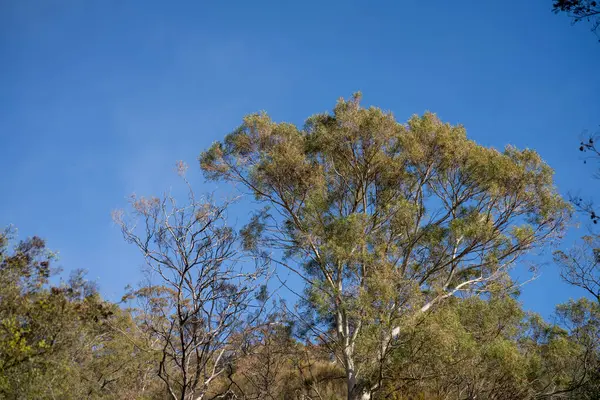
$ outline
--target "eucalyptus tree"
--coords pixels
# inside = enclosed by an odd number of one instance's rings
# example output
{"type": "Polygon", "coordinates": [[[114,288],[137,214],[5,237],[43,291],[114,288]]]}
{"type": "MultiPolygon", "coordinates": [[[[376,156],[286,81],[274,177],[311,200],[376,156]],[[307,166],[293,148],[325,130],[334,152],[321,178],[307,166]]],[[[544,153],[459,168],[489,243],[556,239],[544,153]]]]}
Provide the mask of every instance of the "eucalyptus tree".
{"type": "MultiPolygon", "coordinates": [[[[261,310],[254,307],[255,294],[261,283],[262,268],[246,269],[239,263],[235,231],[226,224],[227,203],[218,204],[206,199],[197,198],[184,177],[189,190],[187,201],[179,204],[174,196],[142,198],[131,197],[132,216],[128,217],[120,210],[112,216],[120,226],[125,239],[140,250],[150,270],[159,281],[149,280],[148,284],[131,294],[143,303],[134,315],[142,330],[148,334],[151,347],[158,351],[157,374],[166,385],[170,397],[176,400],[203,399],[214,381],[225,372],[239,351],[239,344],[246,333],[253,328],[261,310]]],[[[182,176],[186,168],[181,162],[177,167],[182,176]]]]}
{"type": "Polygon", "coordinates": [[[273,262],[296,273],[306,285],[301,299],[307,310],[297,315],[299,325],[329,348],[345,371],[348,399],[369,399],[381,388],[384,367],[405,323],[450,297],[461,294],[482,294],[490,286],[512,286],[508,272],[527,253],[546,244],[561,232],[570,214],[569,206],[558,194],[553,183],[553,173],[536,152],[508,146],[502,151],[484,147],[468,139],[464,127],[444,123],[431,113],[411,117],[407,123],[399,123],[391,113],[374,107],[362,108],[358,94],[349,100],[340,99],[332,112],[311,116],[301,128],[289,123],[276,123],[265,113],[252,114],[245,117],[241,126],[201,154],[200,165],[208,179],[234,182],[253,195],[266,206],[257,212],[243,231],[246,244],[269,254],[273,262]]]}
{"type": "Polygon", "coordinates": [[[600,395],[600,242],[600,237],[595,232],[583,237],[582,241],[567,251],[555,251],[554,256],[555,260],[561,269],[561,276],[565,282],[583,290],[585,297],[562,304],[557,307],[557,315],[562,326],[568,329],[574,341],[580,345],[584,350],[578,360],[580,380],[576,386],[575,395],[582,399],[597,399],[600,395]]]}
{"type": "Polygon", "coordinates": [[[568,251],[556,251],[554,254],[554,259],[561,268],[561,276],[565,282],[582,289],[600,305],[600,237],[594,233],[583,237],[581,242],[568,251]]]}

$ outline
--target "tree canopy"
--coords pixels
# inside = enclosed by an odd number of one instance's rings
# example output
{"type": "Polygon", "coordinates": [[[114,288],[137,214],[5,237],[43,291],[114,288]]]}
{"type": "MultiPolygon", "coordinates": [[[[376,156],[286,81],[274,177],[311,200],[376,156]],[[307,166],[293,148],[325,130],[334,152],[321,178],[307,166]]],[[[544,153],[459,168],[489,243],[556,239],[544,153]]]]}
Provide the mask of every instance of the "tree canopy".
{"type": "Polygon", "coordinates": [[[523,400],[546,399],[598,400],[600,393],[600,316],[597,235],[585,236],[578,247],[553,251],[564,281],[580,289],[584,296],[558,305],[551,319],[523,309],[518,297],[524,282],[513,279],[514,268],[528,268],[535,278],[541,254],[558,241],[570,221],[572,207],[556,191],[552,170],[535,151],[508,146],[501,151],[481,145],[468,138],[464,126],[445,123],[429,111],[399,123],[391,112],[361,106],[359,93],[348,99],[340,99],[331,112],[310,116],[302,127],[273,121],[265,112],[244,116],[241,126],[200,154],[200,167],[209,180],[230,182],[255,199],[245,226],[234,226],[227,214],[234,201],[215,202],[213,195],[197,195],[185,177],[186,164],[176,166],[188,189],[184,196],[132,196],[128,209],[112,213],[126,241],[136,247],[144,264],[145,280],[127,288],[120,302],[106,301],[81,269],[65,278],[56,266],[56,256],[39,236],[18,240],[12,227],[0,232],[0,397],[10,399],[114,399],[175,400],[450,399],[523,400]],[[278,301],[277,289],[288,284],[279,278],[284,270],[304,284],[300,292],[288,286],[290,295],[278,301]]]}
{"type": "Polygon", "coordinates": [[[240,127],[200,156],[200,165],[209,179],[220,179],[240,184],[266,205],[244,230],[247,245],[283,250],[286,258],[274,262],[297,273],[307,284],[303,299],[308,311],[300,320],[312,334],[331,349],[346,371],[348,398],[368,398],[383,386],[381,371],[405,321],[454,295],[483,293],[511,287],[510,269],[528,252],[560,234],[570,214],[570,207],[557,193],[552,180],[552,171],[534,151],[508,147],[502,152],[481,146],[468,139],[464,127],[443,123],[432,112],[410,118],[407,123],[399,123],[392,114],[375,107],[360,107],[360,93],[347,100],[340,99],[331,114],[318,114],[308,119],[302,129],[287,123],[275,123],[264,112],[247,116],[240,127]]]}

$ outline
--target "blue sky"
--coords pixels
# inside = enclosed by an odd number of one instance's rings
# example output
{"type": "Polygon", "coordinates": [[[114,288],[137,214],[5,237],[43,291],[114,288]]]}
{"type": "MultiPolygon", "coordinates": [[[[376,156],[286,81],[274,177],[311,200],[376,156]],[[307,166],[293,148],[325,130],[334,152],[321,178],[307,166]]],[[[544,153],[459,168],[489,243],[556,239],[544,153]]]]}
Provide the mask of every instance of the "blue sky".
{"type": "MultiPolygon", "coordinates": [[[[501,148],[508,144],[536,149],[556,171],[556,181],[562,193],[581,190],[582,194],[593,195],[598,185],[580,159],[576,146],[583,129],[597,129],[600,119],[600,45],[585,24],[571,26],[567,17],[551,14],[551,0],[488,2],[458,1],[376,1],[216,2],[0,0],[0,226],[15,224],[22,237],[36,234],[46,238],[50,247],[59,251],[64,269],[86,268],[108,298],[118,300],[126,284],[140,281],[141,258],[123,240],[110,218],[111,209],[124,207],[128,193],[156,194],[178,183],[173,162],[181,159],[190,163],[191,178],[197,191],[214,190],[216,186],[203,183],[196,160],[198,153],[237,126],[245,113],[266,109],[275,119],[300,123],[311,114],[331,109],[337,98],[362,90],[364,102],[392,110],[400,121],[429,109],[448,122],[465,124],[470,137],[485,145],[501,148]]],[[[524,287],[522,299],[526,307],[548,315],[556,303],[581,294],[560,282],[556,268],[548,262],[538,280],[524,287]]],[[[569,237],[583,233],[574,227],[569,237]]]]}

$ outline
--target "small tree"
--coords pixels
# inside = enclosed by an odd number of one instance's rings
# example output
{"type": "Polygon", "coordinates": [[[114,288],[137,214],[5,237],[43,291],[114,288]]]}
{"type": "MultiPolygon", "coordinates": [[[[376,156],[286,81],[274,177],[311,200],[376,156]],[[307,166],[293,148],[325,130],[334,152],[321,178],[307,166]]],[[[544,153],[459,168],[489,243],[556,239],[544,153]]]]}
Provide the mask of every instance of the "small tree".
{"type": "Polygon", "coordinates": [[[577,300],[572,300],[557,307],[557,314],[562,325],[566,327],[575,341],[580,345],[583,350],[578,362],[580,380],[573,387],[578,398],[585,399],[598,399],[600,395],[600,244],[600,236],[596,234],[591,234],[583,237],[581,242],[567,252],[559,251],[554,252],[555,260],[561,269],[561,276],[565,282],[582,289],[589,298],[584,297],[577,300]]]}
{"type": "MultiPolygon", "coordinates": [[[[120,226],[125,239],[136,246],[142,252],[149,268],[160,280],[159,284],[149,284],[135,293],[146,303],[140,314],[145,330],[155,338],[160,354],[158,375],[165,383],[172,398],[182,400],[203,399],[211,383],[226,370],[227,365],[238,354],[235,343],[252,327],[258,315],[252,304],[262,270],[258,268],[248,272],[237,262],[236,233],[224,222],[228,204],[217,205],[209,201],[197,199],[186,179],[189,191],[187,204],[179,205],[173,196],[166,195],[162,198],[131,198],[134,221],[125,220],[122,212],[114,212],[114,219],[120,226]]],[[[182,176],[186,166],[180,163],[179,170],[182,176]]]]}
{"type": "Polygon", "coordinates": [[[264,113],[247,116],[240,127],[200,156],[200,164],[207,177],[239,183],[269,207],[257,215],[244,231],[252,243],[283,251],[286,258],[273,260],[298,274],[307,285],[303,300],[308,312],[298,320],[317,338],[327,345],[346,371],[348,399],[368,398],[381,387],[383,367],[406,319],[428,310],[444,299],[459,293],[483,293],[489,283],[510,284],[508,270],[526,253],[561,232],[570,209],[554,189],[551,170],[534,151],[508,147],[502,152],[483,147],[467,139],[464,128],[443,123],[432,113],[413,117],[405,124],[398,123],[392,115],[377,108],[361,108],[357,94],[351,101],[340,100],[331,114],[319,114],[308,119],[303,130],[289,123],[275,123],[264,113]]]}
{"type": "Polygon", "coordinates": [[[554,254],[554,259],[561,268],[561,276],[563,280],[570,284],[581,288],[600,305],[600,236],[593,234],[582,237],[582,243],[572,248],[569,252],[557,251],[554,254]]]}

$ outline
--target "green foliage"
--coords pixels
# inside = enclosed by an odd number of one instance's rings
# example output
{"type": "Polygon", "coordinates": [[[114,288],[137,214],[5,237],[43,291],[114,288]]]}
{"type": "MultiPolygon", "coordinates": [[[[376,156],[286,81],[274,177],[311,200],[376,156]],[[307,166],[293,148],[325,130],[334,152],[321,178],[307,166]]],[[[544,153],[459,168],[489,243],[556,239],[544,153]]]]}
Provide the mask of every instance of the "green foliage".
{"type": "Polygon", "coordinates": [[[239,183],[263,204],[237,236],[225,222],[225,207],[196,201],[190,188],[190,204],[179,207],[173,198],[132,198],[132,208],[143,225],[128,224],[121,213],[114,214],[127,240],[138,246],[152,269],[164,280],[128,290],[119,305],[103,300],[81,271],[75,271],[66,282],[52,285],[54,255],[37,236],[14,244],[12,229],[0,233],[0,397],[10,399],[269,399],[273,400],[340,399],[492,399],[501,400],[570,399],[600,399],[600,303],[598,299],[598,237],[586,236],[579,248],[554,254],[565,280],[585,290],[591,296],[559,305],[552,323],[522,309],[510,271],[530,250],[543,247],[560,235],[572,212],[554,188],[552,171],[534,151],[506,147],[503,152],[469,141],[464,127],[445,123],[429,112],[400,124],[390,112],[360,106],[360,93],[347,100],[339,100],[332,113],[314,115],[301,127],[272,121],[266,113],[247,115],[240,127],[201,155],[200,164],[208,178],[239,183]],[[266,260],[297,273],[306,284],[297,309],[274,303],[274,313],[265,316],[272,295],[261,278],[266,260]],[[233,268],[238,246],[257,263],[255,272],[233,268]]]}
{"type": "Polygon", "coordinates": [[[275,123],[264,113],[247,115],[238,129],[200,155],[200,164],[207,178],[239,183],[275,212],[253,219],[245,231],[253,248],[282,249],[287,256],[285,265],[301,274],[308,284],[304,303],[317,319],[307,324],[314,336],[326,340],[346,366],[349,384],[367,392],[380,384],[370,378],[358,383],[353,374],[373,376],[386,357],[388,342],[405,319],[461,291],[481,293],[508,282],[507,272],[521,256],[560,234],[570,214],[570,208],[553,186],[553,173],[536,152],[508,147],[502,152],[481,146],[468,139],[464,127],[444,123],[431,113],[411,117],[407,123],[399,123],[392,114],[375,107],[360,107],[360,93],[348,100],[339,100],[331,114],[320,114],[310,117],[302,128],[286,123],[275,123]]]}
{"type": "Polygon", "coordinates": [[[81,272],[74,273],[68,281],[58,286],[51,286],[48,281],[53,271],[50,264],[55,255],[46,249],[44,241],[36,237],[19,242],[14,249],[10,248],[12,231],[6,231],[0,239],[0,397],[8,399],[90,399],[101,398],[110,399],[133,398],[144,398],[143,391],[137,391],[139,381],[138,376],[148,370],[147,359],[120,331],[135,331],[133,321],[118,306],[101,300],[93,285],[86,281],[81,272]]]}

